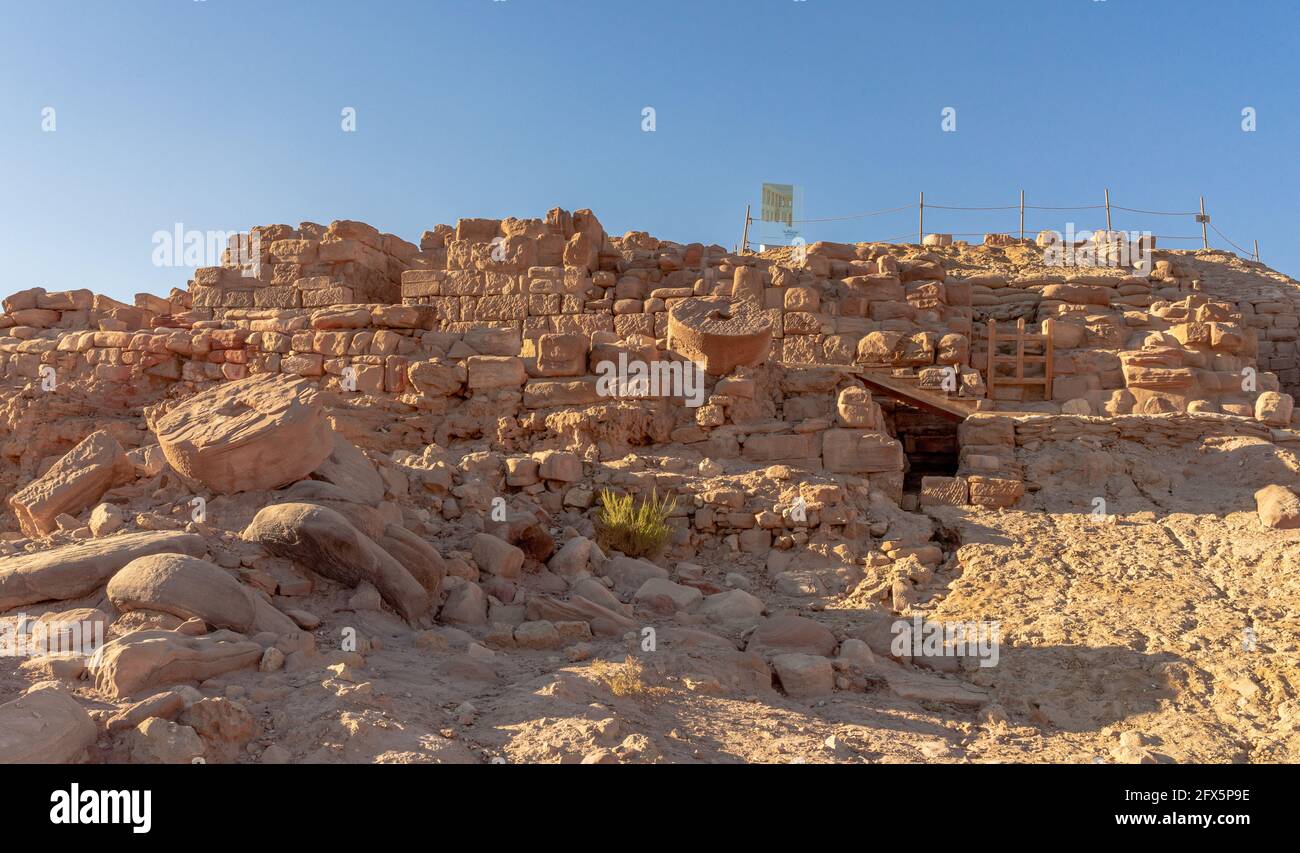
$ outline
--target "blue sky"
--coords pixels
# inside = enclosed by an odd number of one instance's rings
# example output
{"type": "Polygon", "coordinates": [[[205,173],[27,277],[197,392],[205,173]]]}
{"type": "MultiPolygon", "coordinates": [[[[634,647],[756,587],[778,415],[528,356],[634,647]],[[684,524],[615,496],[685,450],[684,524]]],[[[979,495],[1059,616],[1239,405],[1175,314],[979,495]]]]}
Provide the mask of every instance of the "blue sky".
{"type": "MultiPolygon", "coordinates": [[[[930,205],[1014,205],[1022,187],[1033,205],[1099,204],[1106,186],[1117,206],[1192,211],[1203,193],[1216,227],[1285,272],[1300,275],[1300,248],[1292,237],[1300,202],[1299,62],[1292,42],[1300,26],[1300,4],[1284,0],[1232,4],[1197,0],[1006,0],[870,3],[865,0],[440,0],[359,3],[234,0],[0,1],[0,251],[0,290],[85,287],[122,298],[184,285],[188,270],[153,266],[151,235],[181,222],[187,229],[235,230],[262,223],[359,219],[415,241],[424,229],[465,216],[540,216],[549,207],[592,208],[611,233],[636,228],[670,239],[737,243],[746,202],[757,206],[763,181],[800,185],[805,218],[831,217],[908,204],[924,189],[930,205]],[[943,108],[956,109],[957,131],[941,131],[943,108]],[[356,132],[340,129],[343,108],[356,109],[356,132]],[[1244,107],[1256,109],[1257,131],[1241,130],[1244,107]],[[42,131],[43,108],[55,107],[56,131],[42,131]],[[656,131],[642,131],[642,109],[655,108],[656,131]]],[[[803,227],[806,240],[885,239],[914,231],[916,211],[803,227]]],[[[1016,212],[935,212],[927,216],[927,231],[1014,230],[1016,212]]],[[[1115,227],[1198,236],[1195,222],[1116,213],[1115,227]]],[[[1028,226],[1096,227],[1091,212],[1030,211],[1028,226]]]]}

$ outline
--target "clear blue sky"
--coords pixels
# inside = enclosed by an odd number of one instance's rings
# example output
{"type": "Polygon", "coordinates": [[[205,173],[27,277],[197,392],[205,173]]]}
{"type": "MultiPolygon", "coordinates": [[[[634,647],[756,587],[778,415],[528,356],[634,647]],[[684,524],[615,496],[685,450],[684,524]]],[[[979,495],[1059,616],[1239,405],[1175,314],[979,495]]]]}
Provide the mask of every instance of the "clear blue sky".
{"type": "MultiPolygon", "coordinates": [[[[1264,260],[1290,274],[1300,273],[1294,229],[1300,215],[1300,66],[1294,41],[1300,29],[1300,4],[1287,0],[1234,4],[1204,0],[970,0],[872,3],[852,0],[439,0],[361,3],[234,0],[0,1],[0,251],[0,289],[87,287],[119,297],[184,285],[188,271],[153,266],[151,235],[174,226],[235,231],[259,223],[360,219],[415,241],[423,229],[464,216],[540,216],[548,207],[593,208],[611,233],[636,228],[670,239],[736,243],[746,202],[757,204],[762,181],[799,184],[805,217],[827,217],[911,203],[921,189],[932,204],[1012,205],[1023,187],[1031,204],[1099,203],[1107,185],[1117,205],[1191,211],[1202,193],[1217,226],[1245,247],[1258,238],[1264,260]],[[357,109],[357,132],[341,131],[341,109],[357,109]],[[941,132],[943,108],[957,110],[957,132],[941,132]],[[1243,133],[1241,110],[1256,109],[1258,131],[1243,133]],[[656,132],[641,131],[645,106],[656,109],[656,132]],[[46,106],[55,107],[56,132],[40,129],[46,106]]],[[[805,226],[806,240],[884,239],[914,231],[915,210],[887,217],[805,226]]],[[[933,211],[927,231],[1011,230],[1017,214],[948,214],[933,211]]],[[[1115,225],[1177,235],[1200,234],[1192,220],[1151,220],[1118,213],[1115,225]]],[[[1085,215],[1038,211],[1029,226],[1101,225],[1085,215]]]]}

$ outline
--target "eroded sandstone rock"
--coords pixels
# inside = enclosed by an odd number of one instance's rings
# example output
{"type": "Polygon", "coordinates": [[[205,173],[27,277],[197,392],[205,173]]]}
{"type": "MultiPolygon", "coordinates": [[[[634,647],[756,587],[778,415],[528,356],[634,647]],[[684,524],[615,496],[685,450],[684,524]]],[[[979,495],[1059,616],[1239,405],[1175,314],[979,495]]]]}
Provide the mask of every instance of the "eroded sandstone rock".
{"type": "Polygon", "coordinates": [[[39,537],[57,529],[56,517],[64,513],[75,515],[95,503],[108,490],[133,474],[133,468],[119,442],[106,431],[100,430],[89,435],[51,467],[45,474],[10,497],[9,502],[24,533],[33,537],[39,537]]]}
{"type": "Polygon", "coordinates": [[[0,765],[27,764],[60,764],[73,762],[96,741],[97,729],[87,712],[68,691],[53,684],[37,684],[23,696],[0,705],[0,765]]]}
{"type": "Polygon", "coordinates": [[[415,622],[427,613],[431,604],[428,590],[400,562],[336,511],[319,505],[302,503],[285,503],[262,508],[241,535],[245,540],[259,543],[273,554],[299,562],[322,575],[350,586],[366,581],[378,589],[384,600],[409,622],[415,622]]]}
{"type": "Polygon", "coordinates": [[[170,613],[183,619],[198,617],[211,626],[231,629],[242,633],[268,631],[278,634],[291,633],[297,629],[293,621],[259,597],[220,567],[201,559],[181,554],[159,554],[136,558],[113,576],[106,586],[107,596],[120,611],[144,609],[170,613]]]}
{"type": "Polygon", "coordinates": [[[245,491],[277,488],[307,477],[323,463],[334,450],[333,435],[325,416],[314,384],[304,379],[273,375],[260,375],[221,385],[183,401],[156,421],[154,428],[166,458],[176,471],[213,491],[226,494],[245,491]]]}
{"type": "Polygon", "coordinates": [[[0,559],[0,611],[35,602],[77,598],[93,592],[134,559],[151,554],[172,553],[200,557],[206,550],[205,540],[199,535],[170,531],[150,531],[120,535],[68,545],[42,552],[0,559]]]}
{"type": "Polygon", "coordinates": [[[259,645],[234,632],[220,631],[205,635],[191,636],[178,631],[146,630],[131,633],[107,643],[98,649],[87,663],[97,689],[114,698],[126,697],[146,689],[184,682],[198,682],[240,669],[256,667],[263,651],[259,645]]]}

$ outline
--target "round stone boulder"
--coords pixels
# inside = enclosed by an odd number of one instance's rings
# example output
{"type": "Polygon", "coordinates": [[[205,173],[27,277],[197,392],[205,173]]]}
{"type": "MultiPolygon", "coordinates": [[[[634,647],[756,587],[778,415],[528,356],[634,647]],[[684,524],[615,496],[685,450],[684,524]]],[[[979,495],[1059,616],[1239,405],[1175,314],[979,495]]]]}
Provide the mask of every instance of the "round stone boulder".
{"type": "Polygon", "coordinates": [[[257,618],[257,610],[253,597],[238,580],[221,568],[205,560],[182,554],[157,554],[138,558],[130,562],[112,577],[106,587],[107,596],[117,609],[124,612],[141,609],[169,613],[183,619],[198,617],[210,625],[245,632],[252,628],[257,618]]]}
{"type": "Polygon", "coordinates": [[[218,386],[184,401],[157,420],[153,427],[166,459],[180,475],[199,482],[212,491],[224,494],[277,488],[305,478],[320,466],[333,451],[333,433],[326,419],[316,386],[306,379],[277,375],[259,375],[218,386]]]}

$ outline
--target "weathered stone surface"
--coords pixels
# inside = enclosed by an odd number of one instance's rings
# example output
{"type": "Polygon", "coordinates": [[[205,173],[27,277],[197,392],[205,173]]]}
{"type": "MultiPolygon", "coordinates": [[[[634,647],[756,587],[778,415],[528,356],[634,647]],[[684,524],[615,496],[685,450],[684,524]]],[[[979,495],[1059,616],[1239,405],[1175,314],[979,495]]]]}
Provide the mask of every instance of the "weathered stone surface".
{"type": "Polygon", "coordinates": [[[575,453],[567,451],[546,450],[534,455],[539,464],[538,473],[543,480],[552,480],[565,483],[580,480],[583,472],[582,463],[575,453]]]}
{"type": "Polygon", "coordinates": [[[465,386],[467,379],[467,369],[462,363],[441,359],[430,359],[411,363],[408,369],[408,378],[412,385],[421,393],[429,396],[438,397],[450,396],[459,393],[465,386]]]}
{"type": "Polygon", "coordinates": [[[1265,391],[1258,396],[1255,405],[1255,419],[1275,428],[1289,426],[1292,417],[1294,405],[1292,395],[1269,391],[1265,391]]]}
{"type": "Polygon", "coordinates": [[[539,620],[525,621],[515,628],[513,636],[517,646],[521,648],[538,650],[559,648],[562,644],[562,639],[554,623],[545,619],[539,620]]]}
{"type": "Polygon", "coordinates": [[[476,563],[482,571],[507,579],[516,579],[520,577],[525,554],[522,550],[498,537],[487,533],[475,534],[473,539],[472,552],[476,563]]]}
{"type": "Polygon", "coordinates": [[[771,342],[772,324],[752,300],[731,300],[719,297],[682,299],[669,312],[668,335],[678,352],[703,366],[706,373],[716,376],[725,376],[741,365],[756,365],[766,360],[771,342]]]}
{"type": "Polygon", "coordinates": [[[355,527],[341,514],[323,506],[301,503],[285,503],[262,508],[241,535],[246,540],[260,543],[273,554],[301,563],[322,575],[350,586],[366,581],[378,589],[384,600],[409,622],[415,622],[428,612],[431,602],[424,586],[397,560],[374,541],[355,527]]]}
{"type": "Polygon", "coordinates": [[[825,432],[822,445],[823,463],[826,469],[831,472],[856,474],[901,471],[904,465],[903,449],[899,442],[882,433],[842,429],[832,429],[825,432]]]}
{"type": "Polygon", "coordinates": [[[112,504],[104,503],[96,506],[92,511],[89,519],[88,526],[93,536],[100,538],[110,535],[118,530],[126,521],[125,512],[119,507],[112,504]]]}
{"type": "Polygon", "coordinates": [[[973,475],[968,478],[969,500],[972,505],[994,507],[1010,507],[1015,505],[1023,495],[1025,490],[1024,483],[1018,480],[973,475]]]}
{"type": "Polygon", "coordinates": [[[385,494],[384,482],[374,464],[354,445],[340,434],[334,433],[331,453],[311,474],[312,478],[331,483],[347,490],[352,500],[367,504],[375,504],[382,500],[385,494]]]}
{"type": "Polygon", "coordinates": [[[143,721],[125,736],[124,741],[130,753],[132,764],[176,764],[187,765],[205,757],[204,745],[193,728],[157,717],[150,717],[143,721]]]}
{"type": "Polygon", "coordinates": [[[462,582],[450,587],[446,600],[439,615],[442,621],[453,624],[479,626],[487,624],[487,598],[481,587],[475,582],[462,582]]]}
{"type": "Polygon", "coordinates": [[[106,643],[87,662],[97,689],[114,698],[129,696],[143,690],[183,682],[198,682],[240,669],[256,667],[262,655],[262,647],[233,632],[221,631],[206,635],[192,636],[177,632],[160,630],[148,630],[134,632],[106,643]]]}
{"type": "MultiPolygon", "coordinates": [[[[191,728],[202,742],[204,753],[210,762],[214,760],[226,762],[234,761],[242,747],[256,735],[260,728],[250,712],[243,704],[223,697],[211,697],[197,702],[184,712],[178,722],[191,728]]],[[[279,652],[274,646],[267,652],[279,652]]]]}
{"type": "Polygon", "coordinates": [[[181,554],[158,554],[137,558],[114,575],[105,588],[108,597],[121,612],[142,609],[170,613],[183,619],[198,618],[211,626],[231,629],[244,633],[266,631],[278,634],[293,633],[297,628],[291,619],[257,596],[222,568],[201,559],[181,554]]]}
{"type": "Polygon", "coordinates": [[[52,683],[44,683],[36,686],[23,696],[0,705],[0,765],[33,764],[64,764],[76,761],[97,739],[97,728],[87,712],[68,691],[52,683]]]}
{"type": "Polygon", "coordinates": [[[72,599],[87,595],[108,581],[116,572],[136,558],[151,554],[172,553],[200,556],[207,550],[202,536],[171,531],[151,532],[125,534],[68,545],[42,552],[0,559],[0,612],[23,605],[43,601],[72,599]]]}
{"type": "Polygon", "coordinates": [[[922,486],[919,501],[921,506],[935,506],[944,505],[961,506],[967,503],[969,495],[967,481],[962,477],[946,477],[924,476],[922,480],[922,486]]]}
{"type": "Polygon", "coordinates": [[[742,589],[734,589],[705,596],[697,611],[710,622],[724,628],[745,628],[759,620],[766,608],[762,599],[742,589]]]}
{"type": "Polygon", "coordinates": [[[1010,417],[977,413],[966,418],[959,426],[958,431],[959,443],[963,446],[973,445],[986,446],[1003,446],[1014,449],[1016,442],[1015,423],[1010,417]]]}
{"type": "Polygon", "coordinates": [[[809,699],[829,695],[834,690],[834,673],[832,663],[827,657],[800,653],[776,654],[772,659],[772,665],[786,694],[792,698],[809,699]]]}
{"type": "Polygon", "coordinates": [[[446,564],[441,555],[430,543],[398,524],[387,524],[376,542],[403,566],[424,588],[431,602],[437,601],[441,594],[443,582],[446,575],[446,564]]]}
{"type": "Polygon", "coordinates": [[[1262,524],[1267,527],[1277,529],[1293,529],[1300,528],[1300,497],[1290,489],[1280,485],[1273,484],[1258,490],[1255,494],[1258,515],[1262,524]]]}
{"type": "Polygon", "coordinates": [[[220,494],[275,488],[306,478],[329,457],[334,448],[333,437],[313,382],[276,375],[259,375],[218,386],[184,401],[157,420],[153,427],[168,461],[177,472],[220,494]]]}
{"type": "Polygon", "coordinates": [[[746,650],[759,652],[769,657],[789,653],[828,657],[834,652],[837,642],[833,633],[826,627],[813,620],[793,614],[783,614],[764,619],[750,636],[746,650]]]}
{"type": "Polygon", "coordinates": [[[45,474],[10,497],[9,502],[24,533],[33,537],[40,537],[57,529],[55,518],[62,513],[76,515],[96,502],[106,491],[133,475],[133,468],[120,444],[107,431],[101,430],[89,435],[51,467],[45,474]]]}
{"type": "Polygon", "coordinates": [[[544,619],[556,622],[582,621],[590,624],[593,635],[600,637],[619,636],[637,627],[637,623],[621,613],[580,596],[575,596],[567,601],[561,601],[549,596],[535,596],[529,599],[526,609],[528,619],[544,619]]]}
{"type": "Polygon", "coordinates": [[[610,578],[614,583],[615,589],[622,594],[632,594],[651,578],[668,578],[667,570],[645,560],[622,556],[605,561],[600,570],[601,574],[610,578]]]}
{"type": "Polygon", "coordinates": [[[880,409],[874,402],[870,391],[860,386],[851,386],[842,390],[837,399],[837,413],[841,424],[846,427],[880,432],[883,427],[880,409]]]}
{"type": "Polygon", "coordinates": [[[538,375],[544,377],[557,377],[580,376],[586,372],[588,348],[588,340],[585,336],[574,333],[566,334],[542,334],[537,342],[536,370],[538,375]]]}
{"type": "Polygon", "coordinates": [[[586,573],[589,569],[589,563],[595,543],[585,537],[579,536],[573,536],[549,559],[548,566],[550,571],[562,577],[573,578],[586,573]]]}
{"type": "Polygon", "coordinates": [[[467,385],[470,390],[485,390],[489,389],[521,386],[528,380],[523,360],[517,357],[495,356],[472,356],[467,359],[467,385]]]}
{"type": "Polygon", "coordinates": [[[678,611],[689,611],[702,601],[702,593],[696,588],[678,584],[666,578],[652,577],[644,582],[633,595],[633,602],[637,609],[666,615],[670,615],[678,611]]]}

